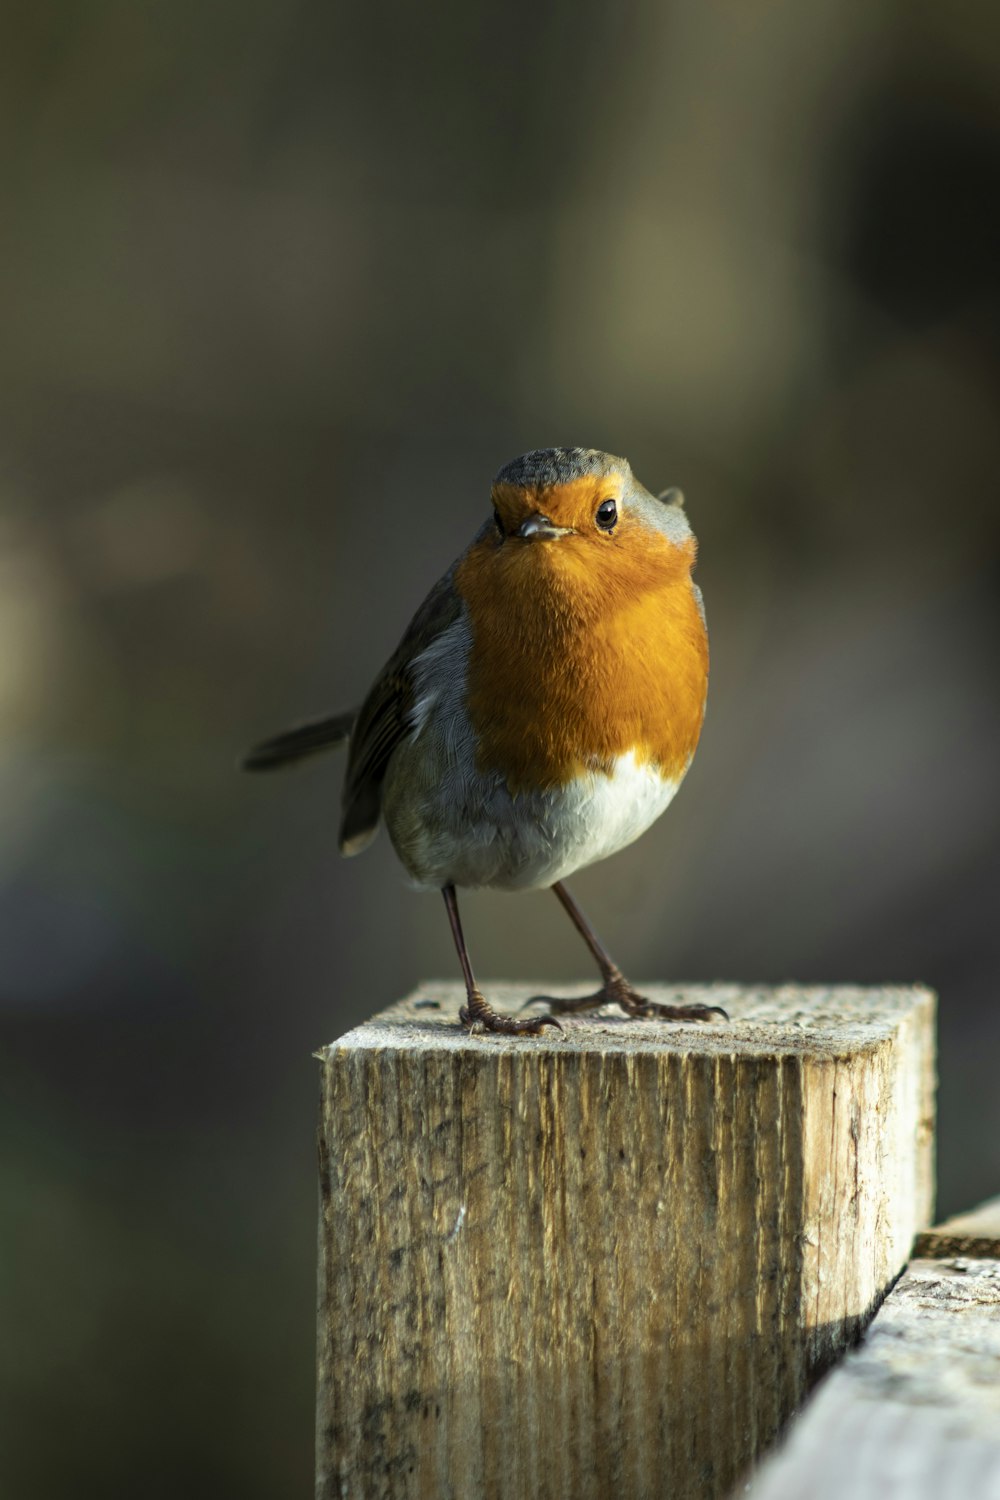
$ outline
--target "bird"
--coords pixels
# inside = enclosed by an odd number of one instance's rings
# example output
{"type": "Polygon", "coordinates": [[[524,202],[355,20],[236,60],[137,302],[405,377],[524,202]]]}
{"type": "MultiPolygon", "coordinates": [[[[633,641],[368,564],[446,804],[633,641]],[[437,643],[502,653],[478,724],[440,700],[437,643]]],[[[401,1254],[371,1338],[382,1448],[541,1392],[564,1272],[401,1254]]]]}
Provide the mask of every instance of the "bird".
{"type": "Polygon", "coordinates": [[[595,449],[556,446],[527,452],[501,467],[491,486],[491,508],[471,542],[429,593],[359,708],[305,723],[254,746],[242,764],[251,772],[276,769],[347,742],[339,849],[354,857],[370,844],[382,822],[413,886],[441,890],[467,992],[459,1021],[475,1033],[536,1037],[563,1016],[613,1004],[628,1017],[672,1021],[728,1020],[717,1006],[654,1003],[630,985],[565,885],[567,877],[631,844],[665,811],[692,762],[705,715],[709,662],[707,628],[701,591],[692,578],[697,546],[678,488],[654,495],[639,482],[626,459],[595,449]],[[577,998],[534,997],[547,1005],[546,1014],[511,1016],[493,1008],[475,979],[460,919],[458,889],[553,890],[595,960],[602,981],[596,992],[577,998]]]}

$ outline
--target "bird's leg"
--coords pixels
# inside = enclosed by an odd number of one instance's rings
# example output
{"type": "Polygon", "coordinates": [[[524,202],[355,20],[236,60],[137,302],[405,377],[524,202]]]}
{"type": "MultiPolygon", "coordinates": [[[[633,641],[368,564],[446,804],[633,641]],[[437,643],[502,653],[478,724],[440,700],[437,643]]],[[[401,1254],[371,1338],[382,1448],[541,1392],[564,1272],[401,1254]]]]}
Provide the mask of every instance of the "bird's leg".
{"type": "Polygon", "coordinates": [[[684,1005],[668,1005],[650,1001],[631,986],[612,959],[564,884],[557,881],[552,888],[596,961],[602,977],[602,988],[593,994],[578,998],[562,999],[541,996],[553,1011],[562,1014],[591,1010],[610,1003],[617,1004],[629,1017],[684,1021],[709,1021],[716,1017],[729,1020],[727,1013],[719,1007],[700,1004],[684,1005]]]}
{"type": "Polygon", "coordinates": [[[499,1013],[489,1004],[476,985],[462,930],[454,885],[446,885],[442,891],[447,909],[453,937],[466,984],[467,996],[466,1004],[460,1010],[461,1023],[470,1031],[478,1025],[491,1032],[515,1035],[539,1035],[546,1024],[559,1029],[559,1022],[551,1015],[519,1020],[499,1013]]]}

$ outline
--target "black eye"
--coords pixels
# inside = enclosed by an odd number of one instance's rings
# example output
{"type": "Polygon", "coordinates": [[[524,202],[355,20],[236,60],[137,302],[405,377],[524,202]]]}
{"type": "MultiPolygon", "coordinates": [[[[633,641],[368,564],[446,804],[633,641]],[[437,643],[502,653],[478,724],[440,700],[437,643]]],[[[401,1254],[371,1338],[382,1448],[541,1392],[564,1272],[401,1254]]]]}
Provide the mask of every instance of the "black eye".
{"type": "Polygon", "coordinates": [[[501,538],[505,537],[505,533],[501,516],[498,509],[494,508],[493,513],[493,518],[499,534],[501,538]]]}
{"type": "Polygon", "coordinates": [[[617,506],[615,499],[607,499],[598,507],[595,518],[598,526],[607,531],[612,531],[618,520],[617,506]]]}

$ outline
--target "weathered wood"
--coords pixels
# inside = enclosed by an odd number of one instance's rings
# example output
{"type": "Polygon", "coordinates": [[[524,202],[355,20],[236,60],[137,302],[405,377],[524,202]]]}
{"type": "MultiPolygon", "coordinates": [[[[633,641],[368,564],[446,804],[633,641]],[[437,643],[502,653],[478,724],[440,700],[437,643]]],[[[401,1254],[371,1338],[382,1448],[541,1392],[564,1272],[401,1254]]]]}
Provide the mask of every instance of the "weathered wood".
{"type": "Polygon", "coordinates": [[[968,1213],[953,1217],[917,1235],[913,1249],[913,1257],[936,1259],[959,1256],[1000,1260],[1000,1196],[987,1201],[968,1213]]]}
{"type": "MultiPolygon", "coordinates": [[[[318,1497],[478,1498],[718,1497],[775,1436],[814,1378],[857,1335],[904,1263],[915,1231],[929,1220],[932,1192],[934,996],[921,989],[648,989],[652,997],[723,1005],[733,1020],[709,1026],[630,1022],[608,1013],[576,1018],[540,1038],[469,1037],[457,1026],[458,988],[433,984],[322,1051],[318,1497]]],[[[531,990],[490,984],[490,997],[512,1010],[531,990]]]]}
{"type": "Polygon", "coordinates": [[[763,1466],[748,1492],[756,1500],[913,1500],[1000,1500],[1000,1259],[914,1260],[885,1302],[860,1345],[826,1381],[794,1424],[781,1451],[763,1466]]]}

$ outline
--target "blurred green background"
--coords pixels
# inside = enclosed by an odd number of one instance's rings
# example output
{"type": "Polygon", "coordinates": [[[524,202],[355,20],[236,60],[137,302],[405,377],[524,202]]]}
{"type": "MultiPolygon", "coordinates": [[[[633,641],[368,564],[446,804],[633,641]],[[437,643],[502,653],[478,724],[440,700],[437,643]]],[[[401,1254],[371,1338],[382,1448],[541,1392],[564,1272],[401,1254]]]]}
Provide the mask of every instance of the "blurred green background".
{"type": "MultiPolygon", "coordinates": [[[[998,700],[1000,396],[1000,13],[980,4],[855,0],[337,6],[313,0],[65,0],[8,14],[0,66],[0,964],[4,1313],[0,1493],[14,1500],[90,1495],[279,1497],[310,1493],[312,1454],[315,1047],[430,975],[458,973],[440,900],[406,891],[386,839],[349,864],[334,851],[341,765],[334,759],[270,781],[239,777],[234,763],[249,742],[310,713],[356,703],[429,586],[479,526],[498,465],[531,446],[583,443],[626,454],[650,488],[682,485],[697,533],[714,651],[708,722],[692,775],[668,817],[631,851],[579,878],[575,889],[633,978],[928,982],[941,988],[940,1207],[951,1211],[1000,1189],[998,700]]],[[[468,898],[467,931],[479,973],[565,981],[589,975],[585,952],[553,900],[539,896],[468,898]]]]}

